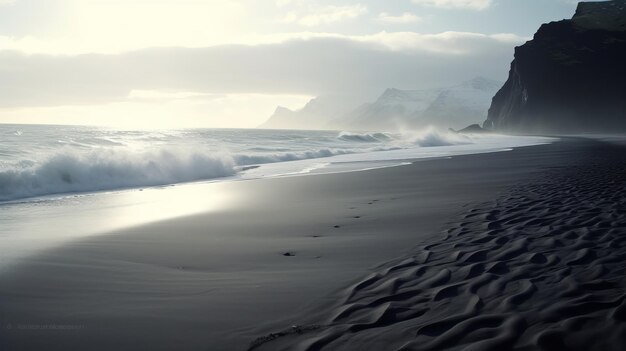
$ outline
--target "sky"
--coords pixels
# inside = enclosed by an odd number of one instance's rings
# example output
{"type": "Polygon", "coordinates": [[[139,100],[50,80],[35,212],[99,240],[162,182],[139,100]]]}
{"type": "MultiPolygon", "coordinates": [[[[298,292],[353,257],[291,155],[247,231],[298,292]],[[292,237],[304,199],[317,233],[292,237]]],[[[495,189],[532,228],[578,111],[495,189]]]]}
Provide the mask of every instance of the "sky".
{"type": "Polygon", "coordinates": [[[333,94],[356,96],[364,100],[373,99],[386,88],[425,89],[454,85],[478,76],[505,81],[515,47],[530,39],[542,23],[572,17],[576,7],[576,1],[563,0],[256,0],[0,0],[0,123],[81,124],[136,128],[218,127],[253,128],[267,119],[278,105],[298,109],[314,96],[333,94]]]}

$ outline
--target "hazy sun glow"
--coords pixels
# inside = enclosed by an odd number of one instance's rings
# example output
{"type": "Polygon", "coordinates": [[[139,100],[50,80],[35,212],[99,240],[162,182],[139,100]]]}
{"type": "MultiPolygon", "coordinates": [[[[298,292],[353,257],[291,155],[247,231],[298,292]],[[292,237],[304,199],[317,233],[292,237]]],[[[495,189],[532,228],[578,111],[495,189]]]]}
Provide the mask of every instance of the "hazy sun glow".
{"type": "Polygon", "coordinates": [[[169,93],[154,91],[132,91],[127,101],[95,105],[78,105],[47,107],[9,108],[2,112],[4,119],[10,123],[45,124],[52,119],[60,124],[85,125],[96,125],[120,128],[140,129],[187,128],[203,126],[238,128],[247,128],[257,126],[263,122],[272,114],[278,102],[283,106],[293,109],[301,108],[312,97],[296,95],[232,94],[217,95],[188,92],[177,92],[169,93]]]}
{"type": "MultiPolygon", "coordinates": [[[[374,0],[75,0],[0,0],[0,123],[29,123],[88,124],[130,127],[255,127],[267,119],[279,105],[296,110],[314,96],[339,93],[361,98],[391,87],[410,89],[447,85],[480,75],[503,79],[513,47],[525,41],[538,24],[523,20],[518,5],[492,0],[408,0],[400,3],[374,0]],[[452,72],[446,67],[456,67],[459,72],[452,72]],[[508,28],[529,28],[513,32],[508,28]],[[500,25],[501,19],[507,19],[506,26],[500,25]]],[[[548,18],[559,17],[549,11],[571,11],[571,5],[562,0],[527,0],[524,6],[543,10],[548,18]]]]}
{"type": "MultiPolygon", "coordinates": [[[[44,52],[58,54],[70,54],[90,52],[114,53],[148,47],[178,46],[187,47],[207,46],[235,42],[247,31],[247,11],[245,6],[237,1],[219,0],[78,0],[52,1],[47,5],[57,16],[45,17],[42,25],[48,29],[45,33],[37,35],[13,36],[2,36],[0,44],[5,48],[11,48],[26,52],[44,52]]],[[[19,0],[11,4],[5,6],[18,6],[19,0]]]]}

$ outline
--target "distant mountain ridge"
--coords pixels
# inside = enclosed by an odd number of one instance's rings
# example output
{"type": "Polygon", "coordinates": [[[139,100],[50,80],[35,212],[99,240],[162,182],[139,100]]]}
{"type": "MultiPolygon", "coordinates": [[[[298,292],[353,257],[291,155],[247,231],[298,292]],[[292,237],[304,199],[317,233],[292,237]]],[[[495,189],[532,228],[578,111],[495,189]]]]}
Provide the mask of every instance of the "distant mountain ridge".
{"type": "Polygon", "coordinates": [[[484,120],[487,115],[488,109],[496,92],[503,86],[502,82],[479,77],[463,83],[462,84],[442,90],[437,97],[425,111],[415,116],[413,125],[420,127],[426,125],[433,125],[441,127],[457,129],[464,128],[471,124],[478,123],[484,120]]]}
{"type": "Polygon", "coordinates": [[[494,98],[484,127],[493,130],[536,133],[547,132],[567,133],[574,132],[607,132],[626,131],[626,0],[615,0],[600,2],[580,2],[572,20],[564,20],[542,25],[532,40],[516,49],[507,82],[494,98]]]}
{"type": "Polygon", "coordinates": [[[355,104],[348,108],[349,104],[346,99],[326,97],[313,99],[302,109],[294,111],[279,107],[266,123],[259,127],[264,128],[321,129],[362,130],[384,130],[389,131],[420,128],[431,125],[446,128],[460,129],[474,123],[479,123],[485,119],[493,96],[503,84],[497,81],[479,77],[451,87],[440,89],[404,90],[393,88],[386,89],[374,102],[362,104],[354,109],[355,104]]]}
{"type": "Polygon", "coordinates": [[[278,106],[271,117],[265,122],[259,126],[259,128],[274,129],[327,129],[326,127],[330,121],[339,116],[349,112],[357,103],[355,98],[338,95],[332,95],[328,96],[320,96],[312,99],[302,108],[296,111],[280,106],[278,106]]]}
{"type": "Polygon", "coordinates": [[[441,90],[403,90],[392,88],[388,88],[374,103],[367,103],[360,106],[350,113],[336,120],[332,121],[332,125],[340,127],[339,129],[362,130],[381,130],[400,129],[407,128],[414,116],[426,110],[439,94],[441,90]]]}

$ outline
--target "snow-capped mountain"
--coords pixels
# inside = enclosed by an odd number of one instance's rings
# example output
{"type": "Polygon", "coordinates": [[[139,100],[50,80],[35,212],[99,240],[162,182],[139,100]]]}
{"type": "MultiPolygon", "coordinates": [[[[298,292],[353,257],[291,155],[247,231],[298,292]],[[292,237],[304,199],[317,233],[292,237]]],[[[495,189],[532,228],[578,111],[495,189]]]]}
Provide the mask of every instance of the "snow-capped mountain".
{"type": "Polygon", "coordinates": [[[478,123],[485,119],[493,97],[504,83],[479,77],[462,83],[462,84],[441,90],[437,97],[425,111],[416,111],[413,116],[412,126],[418,127],[428,125],[433,125],[448,128],[458,129],[463,128],[471,124],[478,123]]]}
{"type": "Polygon", "coordinates": [[[264,128],[315,129],[398,131],[396,130],[417,129],[429,126],[458,129],[483,121],[486,117],[492,98],[501,86],[502,82],[479,77],[451,87],[442,89],[404,90],[392,88],[387,89],[374,102],[362,104],[354,110],[355,100],[339,96],[316,97],[300,110],[293,111],[279,106],[267,122],[259,127],[264,128]]]}
{"type": "Polygon", "coordinates": [[[439,94],[439,90],[401,90],[393,88],[388,88],[374,103],[367,103],[362,105],[350,113],[332,121],[332,125],[341,127],[337,129],[368,130],[378,130],[401,129],[405,128],[412,115],[425,111],[436,98],[439,94]]]}
{"type": "Polygon", "coordinates": [[[448,88],[425,90],[410,90],[388,89],[374,102],[365,104],[346,115],[331,121],[331,125],[336,129],[357,130],[385,130],[389,131],[409,129],[418,129],[429,126],[458,129],[463,128],[471,124],[479,123],[486,117],[492,98],[501,86],[501,82],[480,77],[473,79],[448,88]]]}

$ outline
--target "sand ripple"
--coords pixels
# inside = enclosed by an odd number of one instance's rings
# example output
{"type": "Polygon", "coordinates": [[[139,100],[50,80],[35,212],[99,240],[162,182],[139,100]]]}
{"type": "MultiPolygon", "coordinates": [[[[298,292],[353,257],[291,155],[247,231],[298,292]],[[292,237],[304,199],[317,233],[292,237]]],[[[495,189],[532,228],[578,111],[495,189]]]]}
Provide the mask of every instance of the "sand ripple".
{"type": "Polygon", "coordinates": [[[440,238],[417,248],[411,256],[392,262],[345,290],[343,301],[329,309],[326,319],[307,326],[295,327],[255,340],[250,347],[255,350],[606,350],[626,350],[626,156],[610,152],[598,157],[596,152],[592,161],[561,169],[549,170],[535,179],[513,189],[499,199],[470,208],[451,223],[440,238]]]}

